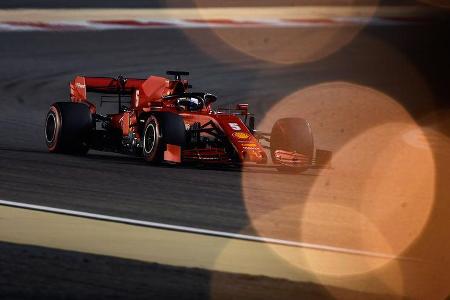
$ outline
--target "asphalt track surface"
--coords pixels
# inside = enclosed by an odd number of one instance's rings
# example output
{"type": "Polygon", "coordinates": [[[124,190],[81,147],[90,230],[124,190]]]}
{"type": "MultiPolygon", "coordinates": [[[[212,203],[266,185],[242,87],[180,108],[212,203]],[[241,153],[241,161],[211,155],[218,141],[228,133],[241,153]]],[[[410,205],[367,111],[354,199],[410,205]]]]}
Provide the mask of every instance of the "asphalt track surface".
{"type": "MultiPolygon", "coordinates": [[[[200,269],[190,269],[136,261],[116,259],[111,257],[64,251],[53,249],[4,243],[0,243],[0,276],[5,279],[1,284],[1,295],[6,299],[150,299],[298,299],[299,295],[310,300],[331,299],[328,291],[319,285],[315,285],[265,277],[213,272],[200,269]],[[23,263],[16,265],[17,257],[23,257],[23,263]],[[211,281],[216,282],[213,291],[211,287],[211,281]],[[28,276],[29,272],[37,276],[28,276]]],[[[369,294],[349,291],[344,289],[332,288],[331,292],[347,299],[385,299],[386,295],[369,294]]]]}
{"type": "MultiPolygon", "coordinates": [[[[242,191],[242,171],[191,167],[148,166],[139,158],[93,152],[84,157],[49,154],[44,144],[43,131],[44,118],[50,104],[67,98],[69,81],[77,74],[97,76],[115,76],[122,74],[132,77],[145,77],[150,74],[164,74],[168,68],[191,71],[190,79],[195,89],[210,91],[218,95],[221,103],[248,102],[257,116],[261,117],[279,100],[303,87],[330,81],[346,81],[372,87],[396,98],[416,119],[430,112],[428,104],[407,88],[410,84],[404,70],[385,63],[386,48],[377,48],[377,41],[382,41],[400,52],[412,62],[426,80],[438,109],[449,108],[448,76],[450,45],[448,37],[448,24],[435,25],[425,24],[405,27],[367,27],[349,44],[335,53],[319,61],[300,65],[279,65],[255,59],[218,42],[208,30],[197,30],[203,41],[200,47],[182,30],[146,30],[91,32],[24,32],[0,33],[0,110],[2,114],[0,121],[0,198],[8,200],[149,221],[239,233],[258,234],[252,227],[242,191]]],[[[315,170],[297,176],[279,174],[269,169],[252,169],[243,171],[257,174],[264,172],[277,180],[295,182],[299,202],[319,175],[315,170]]],[[[273,231],[271,237],[297,240],[294,230],[281,232],[273,231]]],[[[274,203],[259,203],[263,209],[270,210],[274,203]]],[[[274,206],[281,207],[285,204],[281,201],[274,206]]]]}

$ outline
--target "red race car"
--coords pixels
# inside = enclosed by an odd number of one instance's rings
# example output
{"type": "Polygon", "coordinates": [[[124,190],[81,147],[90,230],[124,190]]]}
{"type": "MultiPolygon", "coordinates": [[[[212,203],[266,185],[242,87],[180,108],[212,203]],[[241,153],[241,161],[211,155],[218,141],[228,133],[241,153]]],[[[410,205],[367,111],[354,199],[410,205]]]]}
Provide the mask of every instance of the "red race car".
{"type": "Polygon", "coordinates": [[[70,102],[56,102],[51,106],[46,118],[45,133],[46,143],[50,152],[85,154],[90,149],[143,156],[146,161],[152,163],[181,163],[196,162],[225,165],[260,164],[268,164],[269,159],[265,149],[270,149],[272,165],[282,171],[298,173],[315,166],[322,166],[328,163],[331,157],[330,151],[315,150],[310,124],[305,120],[298,118],[286,118],[278,120],[273,126],[271,133],[260,132],[254,129],[255,117],[249,113],[247,104],[239,104],[235,107],[212,109],[212,105],[217,99],[214,95],[207,93],[193,93],[188,91],[192,86],[180,76],[188,76],[189,72],[168,71],[167,75],[174,76],[173,80],[152,75],[148,79],[93,77],[76,77],[70,84],[70,102]],[[106,102],[118,104],[118,113],[104,115],[97,113],[97,107],[87,99],[88,93],[100,93],[100,105],[106,102]]]}

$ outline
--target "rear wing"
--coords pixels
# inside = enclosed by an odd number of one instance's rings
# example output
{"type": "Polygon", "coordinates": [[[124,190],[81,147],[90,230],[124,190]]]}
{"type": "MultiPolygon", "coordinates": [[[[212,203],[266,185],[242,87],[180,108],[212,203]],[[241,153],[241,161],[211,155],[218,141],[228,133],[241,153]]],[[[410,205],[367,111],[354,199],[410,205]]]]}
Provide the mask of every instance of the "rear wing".
{"type": "MultiPolygon", "coordinates": [[[[147,105],[149,101],[161,99],[165,96],[184,93],[190,86],[187,80],[183,80],[179,79],[171,80],[162,77],[152,76],[146,79],[126,78],[119,76],[118,78],[106,77],[93,77],[77,76],[74,80],[70,82],[70,98],[72,102],[84,102],[89,106],[93,114],[96,110],[95,105],[88,101],[87,94],[89,92],[118,95],[119,101],[119,109],[120,111],[121,96],[131,95],[135,107],[147,105]],[[141,98],[142,102],[138,100],[141,98]]],[[[182,74],[186,73],[176,72],[182,74]]]]}
{"type": "Polygon", "coordinates": [[[91,77],[77,76],[70,84],[70,97],[72,101],[77,102],[87,101],[87,92],[93,92],[109,94],[115,94],[130,95],[141,87],[145,79],[132,79],[134,78],[127,79],[121,76],[117,78],[103,77],[91,77]]]}
{"type": "Polygon", "coordinates": [[[70,82],[70,98],[72,102],[85,102],[89,107],[91,112],[95,114],[96,110],[95,105],[87,100],[87,92],[94,92],[106,94],[113,94],[118,95],[119,100],[118,102],[120,111],[121,107],[121,95],[131,95],[137,91],[138,91],[145,79],[127,79],[120,75],[118,78],[102,77],[91,77],[77,76],[74,80],[70,82]]]}

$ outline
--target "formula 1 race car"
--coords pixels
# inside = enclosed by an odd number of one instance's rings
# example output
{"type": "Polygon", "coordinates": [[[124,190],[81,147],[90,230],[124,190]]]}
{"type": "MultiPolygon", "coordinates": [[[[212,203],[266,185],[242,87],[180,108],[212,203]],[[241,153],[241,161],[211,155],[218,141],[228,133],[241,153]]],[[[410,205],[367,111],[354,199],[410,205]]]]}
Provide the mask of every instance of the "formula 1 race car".
{"type": "Polygon", "coordinates": [[[148,162],[157,164],[162,162],[177,163],[199,162],[226,165],[241,165],[245,163],[268,164],[269,159],[265,149],[270,150],[272,165],[281,171],[299,173],[313,166],[321,166],[327,164],[332,156],[329,151],[315,150],[310,124],[306,120],[298,118],[284,118],[277,121],[273,126],[271,133],[266,133],[255,130],[255,117],[249,113],[247,104],[239,104],[234,107],[224,107],[213,110],[211,105],[218,99],[214,95],[207,93],[193,93],[188,91],[192,86],[180,76],[188,76],[189,72],[168,71],[167,75],[174,76],[173,80],[151,75],[148,79],[93,77],[76,77],[70,84],[70,102],[56,102],[51,106],[46,118],[45,131],[46,143],[50,152],[85,154],[90,149],[142,156],[148,162]],[[100,93],[100,104],[113,102],[118,104],[118,113],[104,115],[97,113],[97,107],[87,99],[87,93],[100,93]]]}

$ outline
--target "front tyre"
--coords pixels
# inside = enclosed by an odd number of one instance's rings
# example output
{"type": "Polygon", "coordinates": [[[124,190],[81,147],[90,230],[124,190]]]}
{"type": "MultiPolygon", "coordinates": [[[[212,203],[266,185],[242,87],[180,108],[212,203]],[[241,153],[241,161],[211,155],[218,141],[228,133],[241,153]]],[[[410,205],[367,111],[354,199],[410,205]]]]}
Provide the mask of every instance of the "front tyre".
{"type": "Polygon", "coordinates": [[[289,173],[300,173],[306,171],[312,163],[315,149],[312,131],[309,122],[300,118],[284,118],[278,120],[273,126],[271,134],[271,140],[270,144],[272,160],[273,162],[277,162],[275,155],[275,151],[280,150],[300,154],[307,158],[308,161],[306,165],[300,166],[280,164],[277,168],[279,171],[289,173]]]}
{"type": "Polygon", "coordinates": [[[57,102],[52,105],[46,117],[45,128],[45,136],[46,142],[49,152],[77,154],[81,155],[86,154],[89,149],[88,141],[94,127],[93,122],[92,115],[87,105],[81,103],[65,102],[57,102]]]}

